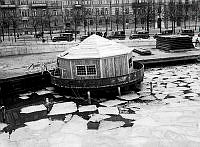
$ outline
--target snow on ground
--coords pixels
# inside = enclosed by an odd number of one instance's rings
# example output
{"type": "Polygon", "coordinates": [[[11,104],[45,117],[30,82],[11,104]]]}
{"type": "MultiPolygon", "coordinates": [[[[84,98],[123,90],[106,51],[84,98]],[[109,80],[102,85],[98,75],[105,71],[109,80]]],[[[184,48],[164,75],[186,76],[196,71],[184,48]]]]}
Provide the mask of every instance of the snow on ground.
{"type": "MultiPolygon", "coordinates": [[[[76,114],[70,114],[78,110],[76,104],[72,102],[54,104],[50,114],[63,114],[70,113],[65,116],[65,121],[52,120],[50,115],[46,118],[39,120],[25,123],[26,126],[16,129],[10,136],[10,140],[8,133],[0,132],[0,147],[5,147],[10,146],[15,147],[36,146],[49,147],[53,146],[66,147],[64,146],[77,147],[122,147],[156,147],[154,146],[163,147],[200,147],[200,86],[199,81],[200,71],[199,73],[200,64],[188,64],[190,65],[167,67],[163,69],[159,68],[150,69],[145,71],[144,83],[148,89],[149,82],[153,82],[153,95],[142,94],[147,91],[144,87],[138,95],[140,100],[136,99],[131,100],[123,104],[117,105],[115,101],[107,101],[107,107],[96,107],[95,105],[81,106],[79,107],[79,111],[83,112],[92,111],[98,109],[98,113],[89,114],[89,119],[85,119],[76,114]],[[88,122],[99,123],[98,129],[94,130],[88,129],[88,122]],[[133,126],[125,127],[124,128],[125,122],[120,120],[123,118],[132,120],[133,126]],[[131,109],[135,113],[123,113],[118,111],[122,109],[131,109]],[[140,99],[150,100],[152,101],[143,101],[140,99]],[[120,115],[122,118],[118,119],[120,115]],[[115,119],[111,120],[113,116],[115,119]]],[[[5,124],[0,124],[1,128],[5,127],[5,124]]]]}

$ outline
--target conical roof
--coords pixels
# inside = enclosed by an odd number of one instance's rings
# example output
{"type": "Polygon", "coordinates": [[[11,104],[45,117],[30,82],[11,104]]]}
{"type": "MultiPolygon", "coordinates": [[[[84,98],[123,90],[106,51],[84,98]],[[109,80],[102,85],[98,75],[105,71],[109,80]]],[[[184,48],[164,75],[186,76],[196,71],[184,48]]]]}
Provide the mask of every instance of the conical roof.
{"type": "Polygon", "coordinates": [[[101,37],[97,35],[94,34],[87,38],[78,45],[71,48],[67,51],[64,52],[59,55],[59,57],[67,59],[79,59],[96,58],[102,58],[111,56],[115,56],[129,53],[133,50],[132,49],[124,45],[108,39],[101,37]]]}

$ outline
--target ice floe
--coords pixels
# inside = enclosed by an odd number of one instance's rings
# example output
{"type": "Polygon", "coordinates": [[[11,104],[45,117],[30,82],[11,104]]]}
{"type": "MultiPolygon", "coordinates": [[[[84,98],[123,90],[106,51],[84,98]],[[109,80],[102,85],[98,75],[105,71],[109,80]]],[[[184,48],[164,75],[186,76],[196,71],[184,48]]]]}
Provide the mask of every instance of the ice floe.
{"type": "Polygon", "coordinates": [[[76,103],[72,102],[66,102],[62,103],[58,103],[54,104],[51,110],[48,115],[54,115],[63,114],[72,113],[77,111],[77,108],[76,103]]]}
{"type": "Polygon", "coordinates": [[[109,115],[101,114],[92,114],[91,116],[90,114],[90,119],[88,121],[94,122],[98,122],[104,119],[109,118],[111,117],[109,115]]]}
{"type": "Polygon", "coordinates": [[[139,119],[134,122],[135,127],[136,126],[140,125],[138,126],[155,126],[153,127],[158,126],[160,125],[160,123],[155,121],[155,120],[150,117],[146,117],[139,119]]]}
{"type": "Polygon", "coordinates": [[[101,131],[110,130],[118,128],[124,125],[125,123],[122,121],[114,121],[116,122],[110,121],[104,121],[104,120],[100,122],[99,129],[97,130],[101,131]]]}
{"type": "Polygon", "coordinates": [[[187,97],[185,96],[190,97],[198,97],[199,95],[195,93],[189,93],[182,95],[184,96],[187,97]]]}
{"type": "Polygon", "coordinates": [[[58,99],[64,97],[61,95],[54,95],[54,98],[58,99]]]}
{"type": "Polygon", "coordinates": [[[47,110],[47,108],[42,104],[38,105],[35,105],[22,108],[20,113],[30,113],[34,112],[47,110]]]}
{"type": "Polygon", "coordinates": [[[44,88],[50,91],[54,91],[56,89],[53,87],[48,87],[44,88]]]}
{"type": "Polygon", "coordinates": [[[1,130],[7,126],[8,125],[4,123],[0,123],[0,130],[1,130]]]}
{"type": "Polygon", "coordinates": [[[136,93],[132,93],[128,94],[120,96],[118,97],[121,99],[129,101],[136,99],[138,99],[140,96],[136,93]]]}
{"type": "Polygon", "coordinates": [[[34,92],[37,93],[39,95],[43,95],[47,94],[52,93],[52,91],[46,90],[41,90],[34,92]]]}
{"type": "Polygon", "coordinates": [[[98,107],[98,110],[99,114],[113,114],[118,115],[119,113],[119,111],[118,107],[98,107]]]}
{"type": "Polygon", "coordinates": [[[155,97],[158,99],[163,99],[168,95],[166,94],[161,94],[157,93],[159,94],[155,94],[155,97]]]}
{"type": "Polygon", "coordinates": [[[126,103],[126,101],[118,100],[111,100],[107,101],[100,103],[100,105],[110,107],[115,106],[121,104],[126,103]]]}
{"type": "Polygon", "coordinates": [[[48,119],[40,119],[40,120],[29,122],[24,123],[30,128],[28,129],[35,130],[41,130],[49,126],[50,122],[50,120],[48,119]]]}
{"type": "Polygon", "coordinates": [[[147,96],[142,97],[139,99],[143,100],[147,100],[151,101],[156,99],[157,98],[153,95],[149,95],[147,96]]]}
{"type": "Polygon", "coordinates": [[[74,115],[71,120],[64,125],[61,130],[62,133],[66,133],[79,134],[85,134],[87,131],[87,121],[77,115],[74,115]]]}
{"type": "Polygon", "coordinates": [[[87,106],[80,106],[78,109],[79,112],[83,112],[92,111],[96,111],[97,109],[96,105],[89,105],[87,106]]]}
{"type": "Polygon", "coordinates": [[[23,99],[23,100],[31,98],[29,96],[25,95],[21,95],[20,94],[19,99],[23,99]]]}

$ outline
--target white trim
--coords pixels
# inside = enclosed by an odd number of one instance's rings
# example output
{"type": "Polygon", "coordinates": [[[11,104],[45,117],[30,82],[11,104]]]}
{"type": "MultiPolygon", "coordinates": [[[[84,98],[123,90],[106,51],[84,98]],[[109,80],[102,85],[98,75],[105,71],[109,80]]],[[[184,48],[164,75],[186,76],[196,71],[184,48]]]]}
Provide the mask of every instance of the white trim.
{"type": "Polygon", "coordinates": [[[103,70],[103,66],[102,62],[103,58],[99,60],[100,62],[100,75],[101,73],[100,77],[103,78],[103,72],[102,68],[103,70]]]}
{"type": "Polygon", "coordinates": [[[71,60],[69,60],[70,62],[70,70],[71,74],[71,78],[72,80],[74,76],[72,71],[72,67],[71,60]]]}

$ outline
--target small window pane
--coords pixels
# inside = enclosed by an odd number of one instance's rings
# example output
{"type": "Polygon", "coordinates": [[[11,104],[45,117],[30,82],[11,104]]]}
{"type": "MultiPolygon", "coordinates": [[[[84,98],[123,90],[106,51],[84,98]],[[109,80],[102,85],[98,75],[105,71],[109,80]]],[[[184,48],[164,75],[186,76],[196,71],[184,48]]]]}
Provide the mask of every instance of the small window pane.
{"type": "Polygon", "coordinates": [[[75,67],[77,68],[77,75],[86,75],[86,71],[85,66],[79,66],[75,67]]]}
{"type": "Polygon", "coordinates": [[[95,65],[91,65],[93,66],[87,66],[87,75],[96,75],[96,70],[95,65]]]}

